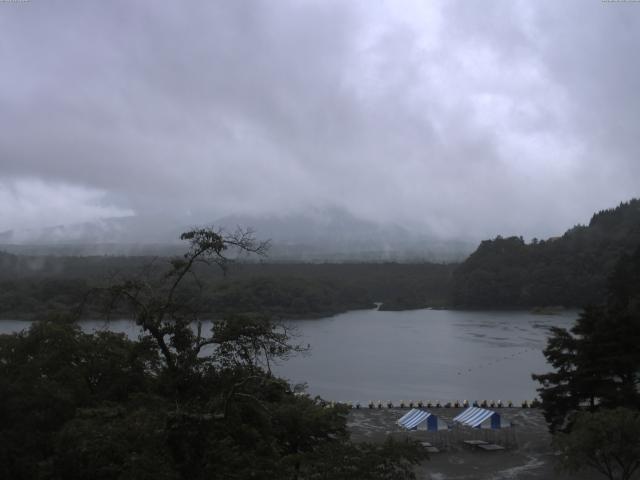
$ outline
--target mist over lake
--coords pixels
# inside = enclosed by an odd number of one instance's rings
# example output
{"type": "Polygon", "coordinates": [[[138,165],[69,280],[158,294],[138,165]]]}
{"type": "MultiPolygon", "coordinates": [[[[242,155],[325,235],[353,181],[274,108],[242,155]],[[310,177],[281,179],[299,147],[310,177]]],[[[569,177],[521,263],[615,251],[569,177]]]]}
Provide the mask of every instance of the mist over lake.
{"type": "MultiPolygon", "coordinates": [[[[360,402],[398,400],[452,401],[457,400],[498,400],[519,402],[534,399],[538,385],[531,378],[531,373],[543,373],[551,370],[542,354],[550,326],[570,327],[577,316],[577,312],[567,311],[560,315],[545,316],[519,311],[467,311],[422,309],[394,312],[367,310],[354,311],[321,319],[288,321],[296,343],[304,346],[311,345],[309,350],[275,366],[275,373],[294,383],[308,382],[308,392],[330,400],[360,402]]],[[[130,320],[115,320],[108,323],[100,319],[81,322],[83,330],[89,332],[106,329],[125,333],[135,339],[141,330],[130,320]]],[[[0,321],[0,333],[18,331],[28,326],[27,321],[0,321]]]]}

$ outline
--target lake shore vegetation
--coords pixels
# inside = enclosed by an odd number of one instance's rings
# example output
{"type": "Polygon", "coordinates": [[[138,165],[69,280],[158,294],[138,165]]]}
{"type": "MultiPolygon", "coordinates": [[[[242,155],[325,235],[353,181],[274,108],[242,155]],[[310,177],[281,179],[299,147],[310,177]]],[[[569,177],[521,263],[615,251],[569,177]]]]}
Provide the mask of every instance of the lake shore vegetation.
{"type": "Polygon", "coordinates": [[[198,320],[198,298],[190,295],[199,278],[191,270],[196,263],[209,263],[226,268],[226,252],[230,247],[260,254],[262,246],[244,233],[230,237],[206,228],[182,235],[190,247],[184,257],[175,258],[159,270],[148,271],[91,291],[109,311],[122,302],[127,303],[143,333],[137,341],[112,332],[83,333],[71,316],[57,317],[33,323],[29,330],[11,335],[0,335],[0,477],[15,479],[202,479],[215,478],[296,479],[414,479],[414,466],[427,458],[425,450],[415,442],[390,440],[382,444],[351,443],[346,427],[346,407],[308,396],[300,386],[293,386],[273,375],[270,365],[302,350],[291,343],[285,327],[271,321],[267,316],[235,316],[215,322],[210,332],[191,328],[198,320]]]}

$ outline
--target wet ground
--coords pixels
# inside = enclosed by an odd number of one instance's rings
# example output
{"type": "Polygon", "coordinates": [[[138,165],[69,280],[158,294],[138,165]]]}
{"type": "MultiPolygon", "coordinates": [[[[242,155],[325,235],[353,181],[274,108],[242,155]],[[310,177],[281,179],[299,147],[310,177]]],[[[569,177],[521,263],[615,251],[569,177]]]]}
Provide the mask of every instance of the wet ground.
{"type": "MultiPolygon", "coordinates": [[[[504,419],[514,424],[514,428],[501,431],[482,431],[467,429],[455,429],[437,433],[418,431],[407,432],[398,427],[395,423],[408,409],[366,409],[352,410],[349,415],[348,425],[353,441],[383,441],[389,436],[396,438],[409,438],[421,441],[428,441],[439,449],[440,453],[431,454],[430,459],[417,468],[418,479],[431,480],[450,480],[554,479],[563,480],[574,479],[589,480],[601,478],[588,470],[572,476],[558,472],[555,467],[555,457],[551,444],[551,439],[541,412],[536,409],[506,408],[498,410],[504,419]],[[463,441],[472,439],[482,440],[504,446],[506,450],[494,451],[483,451],[468,446],[463,441]]],[[[448,423],[463,410],[441,408],[430,410],[438,417],[448,423]]]]}

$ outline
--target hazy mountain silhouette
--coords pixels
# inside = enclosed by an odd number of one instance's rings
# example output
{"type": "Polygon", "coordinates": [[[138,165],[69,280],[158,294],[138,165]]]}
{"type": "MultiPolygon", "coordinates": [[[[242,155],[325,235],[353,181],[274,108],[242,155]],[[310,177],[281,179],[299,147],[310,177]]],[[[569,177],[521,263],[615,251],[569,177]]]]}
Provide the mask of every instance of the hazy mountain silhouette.
{"type": "Polygon", "coordinates": [[[186,222],[182,219],[171,219],[159,216],[141,216],[103,219],[92,222],[44,227],[40,229],[0,232],[0,248],[15,253],[44,254],[137,254],[174,254],[182,251],[179,234],[197,225],[208,224],[232,231],[238,227],[251,228],[258,239],[269,239],[271,244],[269,259],[275,261],[456,261],[464,259],[476,246],[475,242],[468,240],[444,240],[428,234],[418,233],[399,225],[378,223],[357,218],[344,210],[336,208],[326,208],[298,214],[261,216],[257,215],[240,215],[226,216],[212,222],[200,221],[186,222]]]}

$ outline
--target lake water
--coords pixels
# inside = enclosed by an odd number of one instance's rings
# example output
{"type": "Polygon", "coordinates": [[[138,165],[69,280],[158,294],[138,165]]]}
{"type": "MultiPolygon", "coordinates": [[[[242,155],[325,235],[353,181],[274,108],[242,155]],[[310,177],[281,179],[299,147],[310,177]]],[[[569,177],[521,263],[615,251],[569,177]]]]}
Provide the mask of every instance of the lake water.
{"type": "Polygon", "coordinates": [[[577,312],[567,312],[562,315],[544,316],[523,312],[491,312],[436,310],[414,310],[401,312],[355,311],[328,318],[295,322],[300,337],[298,343],[311,345],[310,355],[292,359],[279,367],[278,373],[294,382],[308,381],[310,392],[330,399],[347,401],[408,400],[446,401],[461,400],[530,400],[535,397],[538,384],[531,379],[531,372],[542,373],[550,370],[542,353],[551,326],[570,327],[577,317],[577,312]]]}
{"type": "MultiPolygon", "coordinates": [[[[531,373],[543,373],[550,370],[542,353],[551,326],[570,327],[577,317],[577,312],[566,312],[561,315],[544,316],[521,312],[492,312],[433,310],[417,310],[398,312],[366,310],[350,312],[327,318],[287,322],[296,330],[296,343],[311,346],[309,353],[295,357],[277,366],[275,372],[295,383],[307,382],[309,393],[338,401],[421,400],[428,401],[479,400],[519,401],[536,397],[537,383],[531,380],[531,373]]],[[[119,320],[106,324],[102,321],[86,321],[81,324],[85,331],[108,328],[136,337],[139,329],[130,321],[119,320]]],[[[0,333],[18,331],[29,325],[25,322],[5,320],[0,322],[0,333]]]]}

